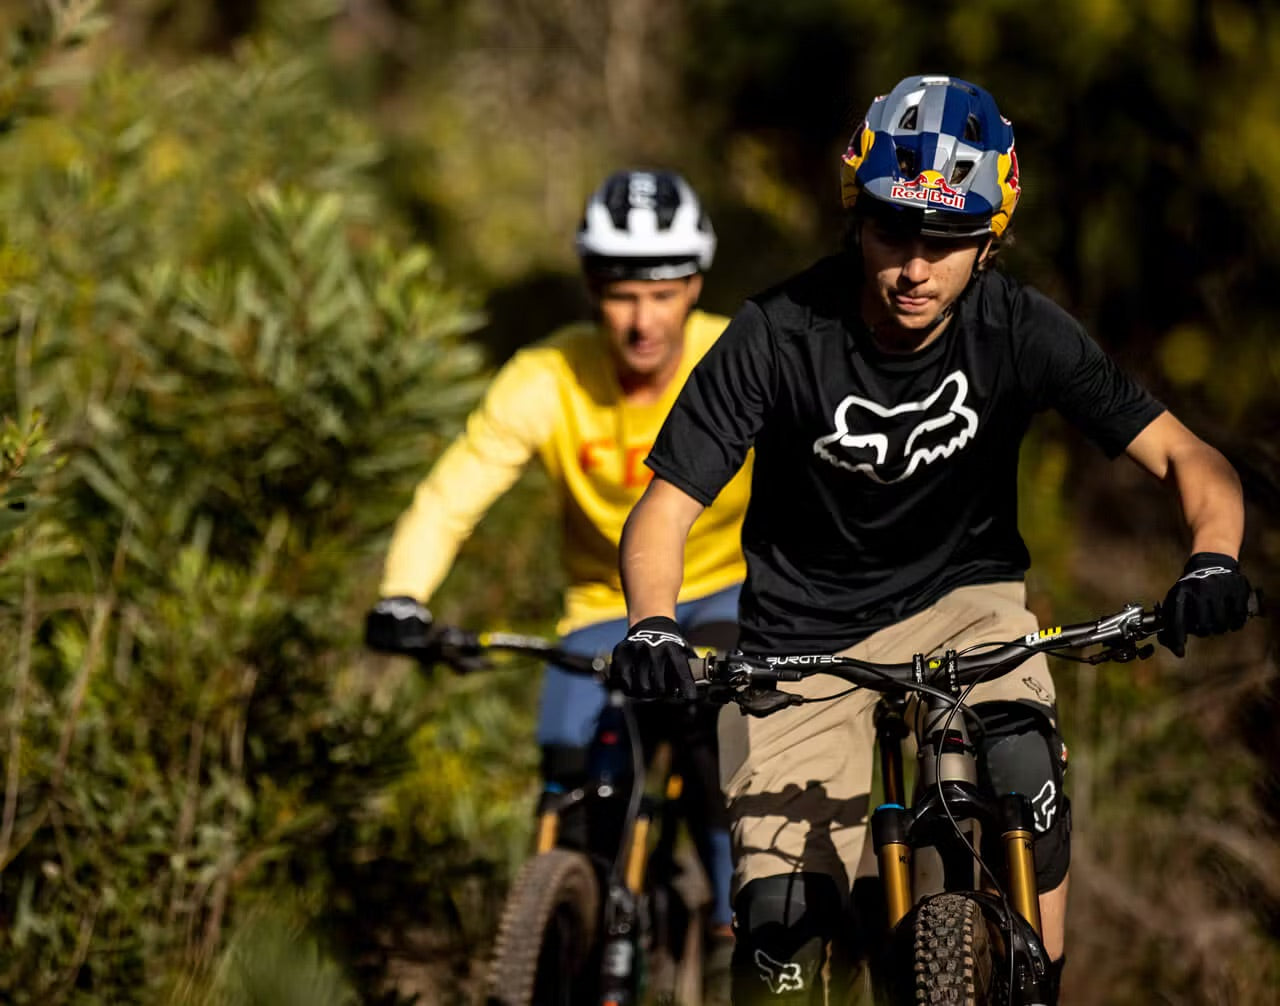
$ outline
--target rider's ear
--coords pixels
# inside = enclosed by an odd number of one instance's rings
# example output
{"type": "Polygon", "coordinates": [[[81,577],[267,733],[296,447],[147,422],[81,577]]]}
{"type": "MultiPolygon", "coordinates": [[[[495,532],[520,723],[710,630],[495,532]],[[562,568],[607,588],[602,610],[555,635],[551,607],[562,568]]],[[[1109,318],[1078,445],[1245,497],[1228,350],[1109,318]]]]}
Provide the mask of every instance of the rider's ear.
{"type": "Polygon", "coordinates": [[[995,264],[997,257],[1003,249],[1011,244],[1013,240],[1012,230],[1006,230],[1002,235],[989,235],[980,251],[974,267],[974,273],[975,277],[979,274],[992,268],[995,264]]]}
{"type": "Polygon", "coordinates": [[[703,275],[700,273],[695,273],[688,278],[688,289],[691,303],[696,303],[699,298],[702,291],[703,283],[703,275]]]}
{"type": "Polygon", "coordinates": [[[996,254],[995,241],[994,237],[988,237],[980,248],[975,262],[973,271],[975,276],[988,269],[991,265],[996,254]]]}

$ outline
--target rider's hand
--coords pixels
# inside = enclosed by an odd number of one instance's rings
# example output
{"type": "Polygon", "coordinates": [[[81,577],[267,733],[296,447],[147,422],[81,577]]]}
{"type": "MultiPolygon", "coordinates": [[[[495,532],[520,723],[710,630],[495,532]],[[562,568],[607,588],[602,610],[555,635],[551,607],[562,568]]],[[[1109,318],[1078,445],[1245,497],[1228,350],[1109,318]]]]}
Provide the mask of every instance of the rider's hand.
{"type": "Polygon", "coordinates": [[[1172,586],[1160,608],[1164,623],[1157,639],[1179,657],[1184,657],[1187,635],[1206,636],[1240,629],[1247,619],[1251,589],[1248,581],[1239,571],[1237,561],[1224,553],[1198,552],[1190,557],[1179,580],[1172,586]]]}
{"type": "Polygon", "coordinates": [[[698,655],[685,639],[679,626],[673,619],[663,616],[644,618],[632,626],[627,635],[613,650],[609,674],[610,683],[628,695],[637,698],[673,698],[696,699],[697,693],[689,661],[698,655]]]}
{"type": "Polygon", "coordinates": [[[411,597],[398,596],[381,599],[366,616],[364,642],[371,649],[384,652],[403,654],[426,650],[435,642],[433,632],[433,619],[428,609],[411,597]]]}

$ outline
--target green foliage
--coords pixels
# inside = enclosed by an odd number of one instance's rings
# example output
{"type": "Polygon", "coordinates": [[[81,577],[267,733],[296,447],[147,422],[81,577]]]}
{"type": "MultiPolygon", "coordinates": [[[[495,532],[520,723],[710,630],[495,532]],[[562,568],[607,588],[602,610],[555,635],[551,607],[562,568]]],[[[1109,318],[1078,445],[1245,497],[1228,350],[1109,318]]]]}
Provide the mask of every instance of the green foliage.
{"type": "MultiPolygon", "coordinates": [[[[9,544],[19,529],[28,523],[46,501],[40,494],[39,486],[56,469],[59,460],[47,436],[42,418],[37,414],[20,423],[6,416],[0,429],[0,543],[9,544]]],[[[4,575],[13,554],[0,553],[0,576],[4,575]]]]}
{"type": "Polygon", "coordinates": [[[357,1006],[360,1000],[332,962],[322,957],[314,941],[271,915],[260,914],[241,927],[229,944],[217,972],[214,992],[208,1006],[357,1006]]]}
{"type": "Polygon", "coordinates": [[[3,659],[18,672],[4,678],[3,758],[7,773],[0,833],[0,911],[6,919],[0,997],[9,1002],[165,1002],[212,979],[220,1001],[286,1002],[261,982],[298,977],[297,1001],[353,1001],[334,971],[297,941],[248,929],[222,945],[252,899],[287,891],[300,919],[353,955],[376,939],[366,923],[364,880],[375,865],[397,872],[403,899],[470,858],[456,838],[434,844],[454,856],[419,860],[415,834],[395,817],[394,784],[411,765],[410,740],[427,712],[409,680],[376,702],[353,655],[361,608],[371,593],[367,566],[432,450],[453,429],[478,390],[480,356],[458,340],[478,323],[467,299],[442,282],[435,258],[386,219],[367,176],[377,147],[353,119],[331,114],[310,63],[266,46],[247,48],[235,62],[202,64],[164,75],[118,64],[58,94],[61,112],[32,98],[27,120],[3,141],[0,199],[5,224],[0,291],[19,344],[20,366],[4,369],[0,399],[21,416],[3,429],[3,505],[28,504],[22,528],[6,527],[3,659]]]}

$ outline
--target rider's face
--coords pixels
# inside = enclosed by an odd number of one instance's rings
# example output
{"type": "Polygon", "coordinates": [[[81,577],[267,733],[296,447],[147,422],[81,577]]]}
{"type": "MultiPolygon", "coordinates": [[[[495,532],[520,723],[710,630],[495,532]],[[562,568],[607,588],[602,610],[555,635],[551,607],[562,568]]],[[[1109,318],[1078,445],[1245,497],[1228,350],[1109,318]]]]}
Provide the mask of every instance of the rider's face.
{"type": "Polygon", "coordinates": [[[895,230],[874,219],[863,221],[860,240],[865,281],[862,298],[863,319],[882,339],[911,348],[913,340],[923,340],[935,334],[932,329],[939,317],[964,291],[976,266],[988,254],[985,239],[942,239],[895,230]]]}
{"type": "Polygon", "coordinates": [[[685,322],[701,291],[701,275],[669,280],[622,280],[606,282],[596,287],[594,291],[602,323],[607,334],[622,376],[625,380],[641,382],[660,381],[671,376],[677,370],[683,351],[685,322]]]}

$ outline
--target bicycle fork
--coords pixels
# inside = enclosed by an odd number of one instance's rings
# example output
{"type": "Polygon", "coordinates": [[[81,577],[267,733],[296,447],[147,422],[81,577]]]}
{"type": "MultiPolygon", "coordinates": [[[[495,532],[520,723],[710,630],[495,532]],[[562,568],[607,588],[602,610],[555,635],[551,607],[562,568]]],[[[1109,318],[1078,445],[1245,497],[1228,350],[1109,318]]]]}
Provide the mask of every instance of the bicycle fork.
{"type": "MultiPolygon", "coordinates": [[[[1042,934],[1034,860],[1031,805],[1024,795],[1007,793],[992,801],[977,791],[977,756],[962,715],[936,697],[925,697],[918,755],[917,792],[923,796],[914,812],[905,809],[902,742],[910,731],[904,716],[906,701],[899,697],[883,700],[877,708],[875,724],[879,748],[885,801],[872,815],[873,844],[884,889],[889,929],[894,929],[915,903],[917,883],[913,849],[930,844],[941,826],[952,827],[943,807],[955,807],[954,817],[982,821],[999,828],[1004,851],[1009,901],[1040,938],[1042,934]]],[[[968,864],[943,859],[947,888],[969,888],[958,875],[968,864]]]]}
{"type": "MultiPolygon", "coordinates": [[[[674,811],[673,797],[678,797],[682,781],[678,775],[669,772],[672,755],[670,745],[665,742],[659,745],[645,774],[646,788],[619,857],[622,871],[612,870],[609,878],[604,917],[605,936],[601,958],[601,1006],[634,1006],[645,978],[641,973],[640,941],[644,939],[646,905],[644,896],[649,860],[649,840],[656,812],[662,807],[664,815],[674,811]]],[[[668,826],[663,831],[664,835],[672,833],[668,826]]]]}

